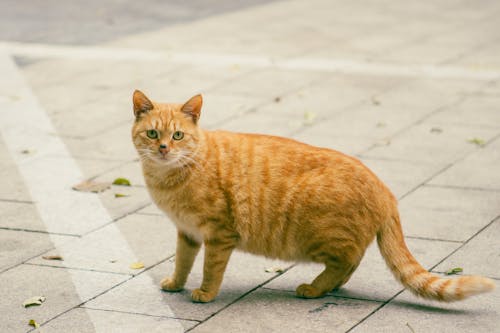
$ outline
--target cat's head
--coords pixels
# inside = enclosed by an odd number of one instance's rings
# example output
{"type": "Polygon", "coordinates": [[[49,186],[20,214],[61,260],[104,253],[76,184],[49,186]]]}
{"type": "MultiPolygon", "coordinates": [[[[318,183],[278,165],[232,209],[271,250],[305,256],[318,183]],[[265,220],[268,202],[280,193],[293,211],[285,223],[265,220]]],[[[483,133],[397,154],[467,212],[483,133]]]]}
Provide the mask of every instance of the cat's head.
{"type": "Polygon", "coordinates": [[[136,118],[132,129],[132,134],[133,142],[142,160],[156,163],[165,167],[176,168],[182,167],[193,162],[193,158],[198,148],[201,133],[197,125],[200,115],[202,103],[202,99],[201,95],[196,95],[184,104],[156,103],[151,101],[140,91],[136,90],[133,95],[133,107],[135,118],[136,118]]]}

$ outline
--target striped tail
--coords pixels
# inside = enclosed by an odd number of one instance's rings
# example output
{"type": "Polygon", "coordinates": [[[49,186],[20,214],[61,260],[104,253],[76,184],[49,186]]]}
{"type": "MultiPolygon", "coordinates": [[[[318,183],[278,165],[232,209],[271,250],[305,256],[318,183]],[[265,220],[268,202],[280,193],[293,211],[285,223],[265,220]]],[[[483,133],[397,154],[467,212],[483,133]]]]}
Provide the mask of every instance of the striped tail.
{"type": "Polygon", "coordinates": [[[463,276],[455,278],[443,278],[429,272],[419,264],[409,251],[405,243],[400,223],[399,216],[396,215],[393,219],[381,227],[377,235],[377,240],[379,248],[388,266],[395,276],[405,287],[418,296],[428,299],[448,302],[461,300],[473,295],[493,290],[495,287],[493,280],[479,276],[463,276]]]}

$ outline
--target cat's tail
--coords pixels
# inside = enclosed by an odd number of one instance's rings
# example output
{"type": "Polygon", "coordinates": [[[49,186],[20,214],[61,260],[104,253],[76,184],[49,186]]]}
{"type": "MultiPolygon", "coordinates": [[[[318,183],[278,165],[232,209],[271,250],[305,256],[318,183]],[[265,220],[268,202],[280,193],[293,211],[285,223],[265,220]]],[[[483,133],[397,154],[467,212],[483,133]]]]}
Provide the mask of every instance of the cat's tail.
{"type": "Polygon", "coordinates": [[[377,240],[379,248],[388,266],[398,280],[407,288],[416,295],[427,299],[443,301],[447,302],[461,300],[473,295],[493,290],[495,287],[493,280],[479,276],[463,276],[455,278],[443,278],[429,272],[420,265],[412,255],[405,244],[399,217],[397,214],[396,216],[382,226],[377,235],[377,240]]]}

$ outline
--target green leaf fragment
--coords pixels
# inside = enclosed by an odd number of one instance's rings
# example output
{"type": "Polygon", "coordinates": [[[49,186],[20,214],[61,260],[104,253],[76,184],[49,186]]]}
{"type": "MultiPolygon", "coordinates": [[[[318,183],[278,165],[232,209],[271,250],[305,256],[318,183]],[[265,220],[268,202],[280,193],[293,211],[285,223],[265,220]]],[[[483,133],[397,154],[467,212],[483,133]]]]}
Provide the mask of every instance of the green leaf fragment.
{"type": "Polygon", "coordinates": [[[30,319],[28,324],[33,327],[35,328],[39,328],[40,326],[34,319],[30,319]]]}
{"type": "Polygon", "coordinates": [[[112,184],[114,185],[125,186],[131,186],[131,184],[129,180],[125,178],[116,178],[113,182],[112,184]]]}
{"type": "Polygon", "coordinates": [[[474,144],[481,147],[485,145],[486,144],[485,140],[478,138],[471,138],[466,141],[472,144],[474,144]]]}
{"type": "Polygon", "coordinates": [[[124,194],[120,193],[115,193],[115,198],[119,198],[128,197],[129,195],[124,194]]]}
{"type": "Polygon", "coordinates": [[[446,275],[455,275],[463,272],[463,269],[460,267],[455,267],[457,268],[453,268],[445,272],[446,275]]]}

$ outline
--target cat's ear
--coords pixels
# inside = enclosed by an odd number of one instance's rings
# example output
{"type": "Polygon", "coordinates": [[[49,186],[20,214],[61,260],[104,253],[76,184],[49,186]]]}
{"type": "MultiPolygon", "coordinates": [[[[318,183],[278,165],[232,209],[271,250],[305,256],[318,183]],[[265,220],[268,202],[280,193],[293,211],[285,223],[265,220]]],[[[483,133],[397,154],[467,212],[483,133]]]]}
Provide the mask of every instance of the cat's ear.
{"type": "Polygon", "coordinates": [[[188,116],[192,118],[192,119],[195,124],[198,122],[200,115],[202,104],[202,95],[198,94],[189,100],[182,106],[181,111],[188,116]]]}
{"type": "Polygon", "coordinates": [[[153,109],[153,104],[141,91],[137,90],[135,90],[133,96],[133,106],[134,114],[137,118],[143,113],[145,113],[153,109]]]}

